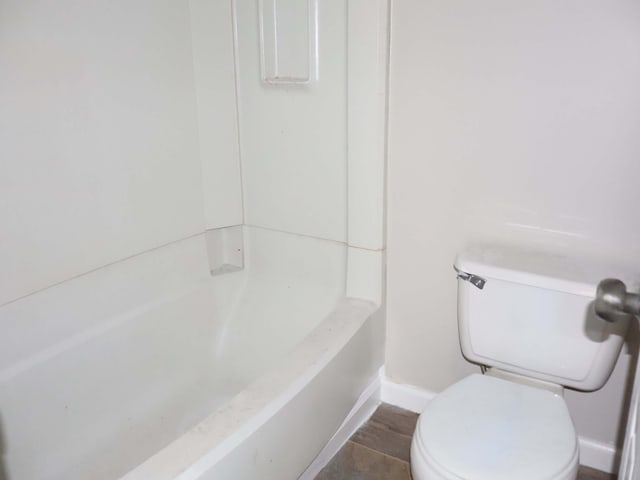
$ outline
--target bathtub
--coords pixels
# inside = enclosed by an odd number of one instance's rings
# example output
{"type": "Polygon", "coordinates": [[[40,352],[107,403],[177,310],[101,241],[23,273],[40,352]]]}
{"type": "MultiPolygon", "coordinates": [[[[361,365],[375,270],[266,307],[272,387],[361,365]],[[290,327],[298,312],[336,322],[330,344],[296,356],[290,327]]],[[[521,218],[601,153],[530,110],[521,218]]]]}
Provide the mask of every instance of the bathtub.
{"type": "Polygon", "coordinates": [[[345,297],[347,248],[344,244],[252,227],[243,227],[245,268],[213,276],[204,233],[110,265],[0,307],[0,480],[85,479],[161,480],[166,479],[298,479],[337,430],[364,390],[373,382],[383,361],[383,328],[380,306],[367,300],[345,297]]]}

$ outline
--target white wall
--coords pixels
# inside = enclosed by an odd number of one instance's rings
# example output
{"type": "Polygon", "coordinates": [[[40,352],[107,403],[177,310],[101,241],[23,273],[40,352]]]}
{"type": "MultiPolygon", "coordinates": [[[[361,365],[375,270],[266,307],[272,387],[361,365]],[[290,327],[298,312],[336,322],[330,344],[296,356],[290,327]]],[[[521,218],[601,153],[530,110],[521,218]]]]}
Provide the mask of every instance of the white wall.
{"type": "MultiPolygon", "coordinates": [[[[608,257],[614,261],[640,267],[640,224],[638,220],[640,160],[640,3],[631,0],[514,1],[506,0],[395,0],[392,5],[389,140],[388,308],[387,371],[391,379],[438,391],[475,369],[463,360],[458,346],[456,318],[456,283],[451,265],[457,251],[479,239],[608,257]]],[[[604,390],[596,394],[569,393],[568,398],[579,433],[604,442],[614,442],[617,433],[627,358],[604,390]]]]}
{"type": "Polygon", "coordinates": [[[207,190],[206,206],[208,227],[241,222],[241,202],[235,121],[230,7],[228,2],[192,2],[193,19],[187,0],[167,2],[153,1],[3,1],[0,5],[0,233],[0,304],[117,260],[204,230],[203,181],[207,190]],[[190,20],[194,20],[197,91],[194,82],[194,56],[190,20]],[[212,21],[214,28],[203,34],[202,19],[212,21]],[[205,176],[199,160],[199,145],[203,153],[205,176]],[[214,79],[213,88],[205,83],[210,79],[214,79]]]}

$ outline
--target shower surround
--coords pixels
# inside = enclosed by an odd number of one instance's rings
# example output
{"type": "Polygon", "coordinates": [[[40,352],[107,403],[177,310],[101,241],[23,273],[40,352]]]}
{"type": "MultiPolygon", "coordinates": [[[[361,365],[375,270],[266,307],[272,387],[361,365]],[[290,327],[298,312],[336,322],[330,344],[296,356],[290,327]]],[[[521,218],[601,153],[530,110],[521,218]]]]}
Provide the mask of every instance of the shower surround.
{"type": "Polygon", "coordinates": [[[0,286],[0,475],[5,480],[70,479],[295,479],[302,475],[347,417],[375,407],[378,370],[384,362],[384,202],[388,10],[387,1],[262,0],[154,2],[96,2],[91,8],[66,0],[54,9],[31,1],[7,5],[0,21],[0,67],[24,77],[0,79],[0,100],[17,99],[2,115],[3,136],[0,146],[0,213],[4,226],[0,254],[4,268],[0,286]]]}

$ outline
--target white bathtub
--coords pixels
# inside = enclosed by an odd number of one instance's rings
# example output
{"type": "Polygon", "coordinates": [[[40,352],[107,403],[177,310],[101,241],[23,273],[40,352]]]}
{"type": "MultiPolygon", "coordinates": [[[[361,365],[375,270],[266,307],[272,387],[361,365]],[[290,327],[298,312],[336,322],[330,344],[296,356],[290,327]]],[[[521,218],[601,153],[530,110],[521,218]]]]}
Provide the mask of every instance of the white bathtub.
{"type": "Polygon", "coordinates": [[[345,298],[346,247],[338,243],[245,227],[246,269],[212,277],[209,272],[204,236],[197,236],[136,256],[0,307],[0,480],[80,479],[160,480],[165,479],[295,479],[305,470],[339,426],[365,387],[372,381],[382,363],[383,324],[377,304],[363,300],[345,298]]]}

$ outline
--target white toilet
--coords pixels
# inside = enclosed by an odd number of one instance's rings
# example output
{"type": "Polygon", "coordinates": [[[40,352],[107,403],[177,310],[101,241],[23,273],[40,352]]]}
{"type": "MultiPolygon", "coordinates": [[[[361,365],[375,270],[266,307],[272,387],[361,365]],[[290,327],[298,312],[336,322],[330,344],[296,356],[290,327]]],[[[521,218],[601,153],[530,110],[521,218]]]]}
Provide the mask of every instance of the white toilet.
{"type": "Polygon", "coordinates": [[[567,480],[576,478],[579,456],[577,436],[563,396],[563,386],[589,391],[600,388],[610,376],[624,340],[628,322],[608,323],[594,315],[592,304],[598,281],[615,273],[597,266],[573,263],[565,258],[506,249],[476,248],[459,255],[455,264],[458,275],[458,326],[462,353],[469,361],[489,367],[484,375],[473,374],[452,385],[434,398],[420,416],[411,446],[411,465],[414,480],[567,480]]]}

